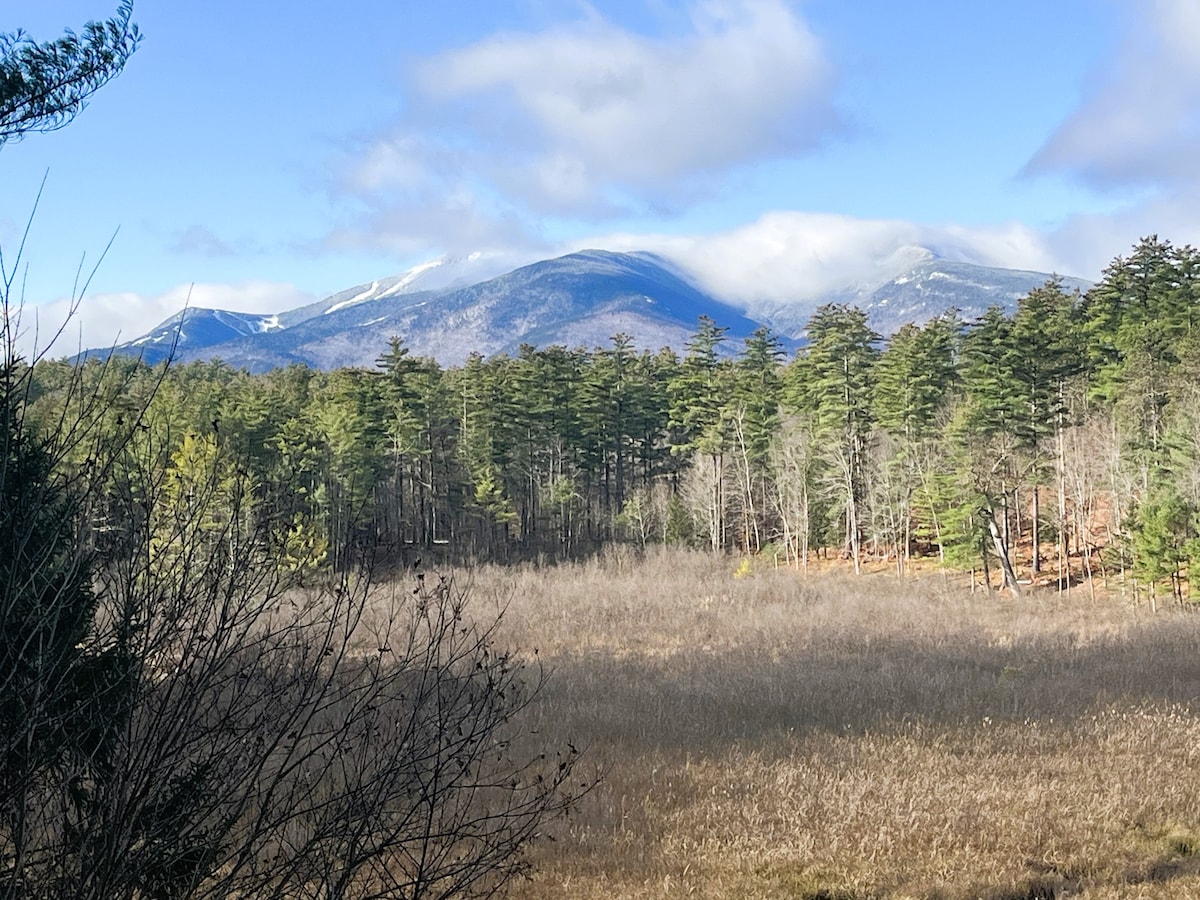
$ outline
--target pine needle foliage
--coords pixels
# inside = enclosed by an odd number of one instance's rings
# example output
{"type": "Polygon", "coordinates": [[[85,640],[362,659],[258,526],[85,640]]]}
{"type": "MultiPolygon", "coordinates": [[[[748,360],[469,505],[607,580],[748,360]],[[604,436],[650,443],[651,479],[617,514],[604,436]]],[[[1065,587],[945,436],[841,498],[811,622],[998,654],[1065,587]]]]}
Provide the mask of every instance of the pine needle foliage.
{"type": "Polygon", "coordinates": [[[123,0],[114,16],[106,20],[88,22],[79,35],[69,29],[56,40],[40,43],[21,30],[0,35],[0,147],[29,133],[55,131],[68,125],[84,108],[95,93],[119,74],[140,43],[141,35],[133,19],[133,0],[123,0]]]}

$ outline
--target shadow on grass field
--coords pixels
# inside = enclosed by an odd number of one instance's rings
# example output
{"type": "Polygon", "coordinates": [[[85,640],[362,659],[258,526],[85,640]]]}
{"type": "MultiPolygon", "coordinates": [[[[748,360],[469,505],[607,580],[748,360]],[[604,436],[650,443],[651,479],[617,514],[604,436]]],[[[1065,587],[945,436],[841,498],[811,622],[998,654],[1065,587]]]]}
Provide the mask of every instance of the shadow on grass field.
{"type": "Polygon", "coordinates": [[[539,708],[538,738],[575,742],[608,774],[574,817],[534,850],[535,876],[516,892],[528,898],[670,897],[883,898],[1200,897],[1200,616],[1179,609],[1151,613],[1118,600],[1038,593],[1017,600],[965,590],[936,576],[905,585],[888,576],[806,578],[773,569],[735,578],[736,560],[665,552],[642,559],[623,555],[561,568],[484,569],[472,574],[474,595],[507,603],[506,633],[516,647],[537,653],[555,672],[539,708]]]}

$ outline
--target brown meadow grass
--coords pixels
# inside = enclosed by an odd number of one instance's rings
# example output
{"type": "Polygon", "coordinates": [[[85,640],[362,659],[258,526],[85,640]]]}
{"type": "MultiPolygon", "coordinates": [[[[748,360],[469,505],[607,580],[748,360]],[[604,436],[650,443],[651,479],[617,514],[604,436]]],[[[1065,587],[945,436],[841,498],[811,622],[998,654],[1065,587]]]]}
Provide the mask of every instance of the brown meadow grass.
{"type": "Polygon", "coordinates": [[[505,604],[503,639],[548,663],[554,674],[537,710],[538,740],[575,743],[606,774],[569,821],[556,825],[531,853],[536,873],[513,892],[521,898],[944,898],[1200,898],[1200,616],[1178,608],[1152,612],[1116,597],[1034,592],[1018,599],[966,590],[964,583],[934,575],[903,583],[890,574],[805,576],[766,568],[736,578],[737,559],[665,550],[643,557],[618,552],[590,562],[556,567],[481,568],[468,574],[477,611],[505,604]]]}

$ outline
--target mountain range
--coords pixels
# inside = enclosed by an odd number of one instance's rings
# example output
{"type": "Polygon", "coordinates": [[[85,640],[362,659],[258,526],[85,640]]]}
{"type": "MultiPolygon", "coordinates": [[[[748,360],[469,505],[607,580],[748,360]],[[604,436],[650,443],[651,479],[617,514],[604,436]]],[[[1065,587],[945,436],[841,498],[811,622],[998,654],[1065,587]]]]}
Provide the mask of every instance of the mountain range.
{"type": "MultiPolygon", "coordinates": [[[[653,253],[588,250],[537,262],[488,277],[489,260],[480,256],[437,260],[405,272],[342,291],[311,305],[266,315],[197,308],[184,309],[142,337],[106,350],[87,351],[87,356],[111,352],[138,355],[152,364],[172,355],[179,362],[215,358],[256,373],[296,362],[323,369],[373,365],[393,335],[399,335],[415,355],[433,357],[445,366],[461,364],[470,354],[516,353],[522,344],[601,347],[616,333],[627,333],[639,349],[656,350],[666,345],[682,351],[701,314],[728,328],[731,350],[764,323],[781,335],[788,351],[803,343],[805,325],[816,308],[825,303],[849,303],[865,310],[874,329],[889,335],[907,322],[922,323],[954,306],[968,322],[992,305],[1013,309],[1018,298],[1052,277],[1045,273],[994,268],[940,258],[924,248],[913,248],[900,270],[885,280],[850,285],[790,303],[742,303],[714,296],[679,266],[653,253]]],[[[1065,277],[1065,288],[1086,290],[1089,282],[1065,277]]]]}

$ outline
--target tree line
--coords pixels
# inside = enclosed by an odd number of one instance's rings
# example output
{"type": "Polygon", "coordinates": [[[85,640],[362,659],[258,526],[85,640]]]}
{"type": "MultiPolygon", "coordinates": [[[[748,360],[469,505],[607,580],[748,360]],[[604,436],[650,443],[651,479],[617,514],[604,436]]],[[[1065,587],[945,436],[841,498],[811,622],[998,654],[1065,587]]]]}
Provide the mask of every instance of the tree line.
{"type": "MultiPolygon", "coordinates": [[[[565,558],[611,543],[681,543],[760,554],[805,567],[815,555],[841,554],[857,568],[868,558],[888,558],[900,572],[919,554],[1017,588],[1012,557],[1020,544],[1033,577],[1124,573],[1151,590],[1185,596],[1189,563],[1200,553],[1200,382],[1193,322],[1200,301],[1197,251],[1149,236],[1109,266],[1087,292],[1067,291],[1055,278],[1020,298],[1011,313],[998,306],[967,323],[954,310],[881,339],[860,309],[825,305],[808,322],[805,345],[788,360],[777,336],[764,326],[735,347],[721,325],[703,317],[683,351],[637,352],[625,333],[596,348],[522,346],[516,355],[474,356],[450,369],[412,354],[393,336],[372,368],[318,372],[297,365],[254,376],[217,361],[153,368],[127,358],[87,362],[82,373],[90,387],[120,381],[120,401],[99,413],[111,430],[144,403],[143,433],[176,483],[186,483],[196,465],[215,464],[250,477],[249,514],[269,523],[287,552],[340,569],[365,555],[398,563],[427,552],[459,559],[565,558]]],[[[52,420],[73,368],[65,362],[42,362],[35,371],[37,414],[52,420]]]]}

